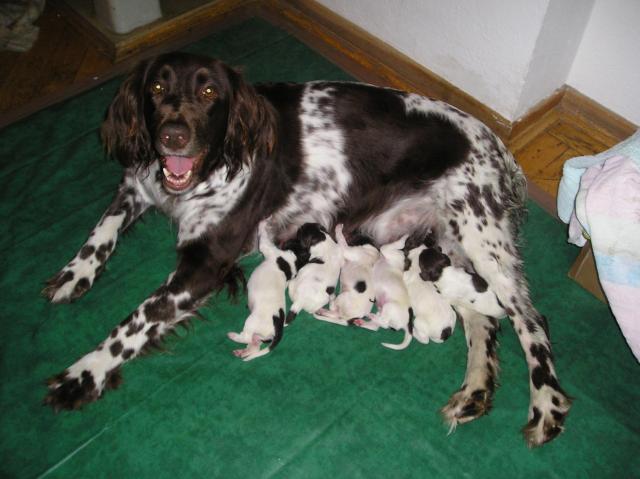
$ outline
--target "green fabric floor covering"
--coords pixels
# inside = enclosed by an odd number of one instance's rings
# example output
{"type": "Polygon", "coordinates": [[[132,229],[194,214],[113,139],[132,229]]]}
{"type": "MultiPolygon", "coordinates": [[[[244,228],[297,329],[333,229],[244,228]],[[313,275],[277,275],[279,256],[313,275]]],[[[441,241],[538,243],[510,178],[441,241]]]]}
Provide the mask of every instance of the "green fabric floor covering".
{"type": "MultiPolygon", "coordinates": [[[[500,338],[501,375],[492,413],[449,434],[437,411],[463,381],[467,351],[460,326],[446,343],[422,345],[414,341],[407,350],[398,352],[382,348],[382,341],[400,341],[402,333],[366,331],[332,325],[303,316],[288,329],[278,349],[268,356],[245,364],[230,354],[235,345],[225,337],[227,331],[240,329],[247,314],[246,303],[231,304],[222,297],[211,301],[202,320],[166,343],[167,350],[138,359],[123,367],[124,385],[79,412],[54,413],[42,404],[45,378],[59,372],[93,348],[173,271],[176,229],[160,214],[150,213],[124,237],[102,276],[86,296],[72,305],[51,306],[39,294],[44,282],[73,256],[110,201],[120,178],[120,166],[104,158],[97,134],[104,113],[121,78],[37,114],[0,132],[1,168],[0,214],[2,219],[0,285],[2,293],[0,477],[218,477],[222,478],[523,477],[631,477],[640,475],[640,408],[638,381],[640,370],[607,308],[565,276],[578,250],[565,242],[565,228],[532,203],[524,232],[524,254],[534,302],[549,319],[561,385],[576,398],[563,435],[543,448],[528,451],[519,430],[526,421],[529,394],[526,364],[515,334],[506,320],[500,338]]],[[[250,81],[348,79],[347,75],[291,36],[261,20],[253,19],[198,42],[186,50],[217,56],[234,65],[243,65],[250,81]]],[[[243,261],[248,272],[259,260],[254,256],[243,261]]]]}

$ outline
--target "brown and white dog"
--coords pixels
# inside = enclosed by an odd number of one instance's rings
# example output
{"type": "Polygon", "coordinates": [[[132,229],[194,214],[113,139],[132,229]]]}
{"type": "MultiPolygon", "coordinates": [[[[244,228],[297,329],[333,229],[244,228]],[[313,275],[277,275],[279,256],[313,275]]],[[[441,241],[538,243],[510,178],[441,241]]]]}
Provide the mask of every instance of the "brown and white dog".
{"type": "MultiPolygon", "coordinates": [[[[238,278],[237,258],[255,248],[256,229],[259,221],[270,216],[269,229],[278,242],[291,238],[302,224],[314,221],[331,231],[336,223],[344,223],[346,232],[358,231],[371,237],[378,247],[408,234],[423,237],[429,231],[456,246],[452,260],[472,266],[494,292],[516,329],[530,370],[530,402],[524,434],[529,445],[538,446],[560,434],[571,403],[557,380],[546,323],[531,301],[517,244],[518,228],[524,207],[526,184],[521,170],[500,140],[484,124],[446,103],[406,92],[355,83],[321,81],[299,84],[248,85],[239,73],[218,60],[184,53],[171,53],[142,62],[125,81],[110,106],[101,132],[108,152],[124,166],[123,179],[113,201],[79,252],[48,284],[43,293],[53,302],[70,302],[88,291],[116,246],[119,235],[152,206],[169,215],[178,224],[177,269],[96,347],[50,380],[45,401],[55,409],[72,409],[99,398],[107,387],[118,383],[120,367],[192,315],[215,293],[238,278]]],[[[495,335],[485,339],[485,330],[494,326],[487,316],[466,311],[461,314],[470,347],[467,376],[486,378],[490,365],[480,349],[496,349],[495,335]]],[[[476,418],[485,411],[475,403],[490,401],[494,385],[477,380],[475,390],[465,386],[450,400],[460,407],[448,409],[447,419],[453,423],[476,418]]]]}

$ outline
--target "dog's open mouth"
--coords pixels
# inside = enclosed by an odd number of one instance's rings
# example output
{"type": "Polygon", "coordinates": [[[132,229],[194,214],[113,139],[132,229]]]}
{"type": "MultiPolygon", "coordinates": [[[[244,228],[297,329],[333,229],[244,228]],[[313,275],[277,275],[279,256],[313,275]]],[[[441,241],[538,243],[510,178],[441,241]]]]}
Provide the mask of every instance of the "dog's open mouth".
{"type": "Polygon", "coordinates": [[[188,189],[194,181],[202,159],[203,154],[194,157],[180,156],[165,156],[162,160],[163,181],[166,188],[175,191],[182,191],[188,189]]]}

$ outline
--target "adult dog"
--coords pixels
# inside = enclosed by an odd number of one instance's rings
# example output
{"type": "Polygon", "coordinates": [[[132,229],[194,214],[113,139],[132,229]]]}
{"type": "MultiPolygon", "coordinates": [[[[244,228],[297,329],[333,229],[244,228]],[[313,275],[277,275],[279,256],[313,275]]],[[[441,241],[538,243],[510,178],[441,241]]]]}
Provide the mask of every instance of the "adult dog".
{"type": "MultiPolygon", "coordinates": [[[[76,256],[48,283],[43,293],[54,303],[74,301],[89,289],[115,247],[118,236],[153,205],[178,223],[178,263],[175,271],[96,348],[49,381],[46,402],[56,410],[78,408],[119,383],[119,367],[195,313],[213,293],[234,282],[237,257],[254,249],[258,222],[270,216],[269,233],[279,241],[286,241],[305,222],[318,222],[330,231],[336,223],[344,223],[347,234],[357,231],[372,237],[379,247],[408,234],[422,238],[430,230],[455,263],[473,269],[486,280],[509,316],[524,350],[530,373],[531,400],[524,435],[529,445],[538,446],[559,434],[571,403],[557,382],[546,322],[531,303],[516,240],[526,189],[524,175],[500,140],[485,125],[450,105],[413,94],[356,83],[320,82],[251,86],[234,70],[214,59],[174,52],[141,63],[124,82],[110,106],[101,132],[108,152],[124,165],[124,176],[114,200],[76,256]]],[[[442,410],[452,426],[484,414],[491,403],[497,371],[495,320],[463,308],[459,309],[469,348],[468,370],[462,387],[442,410]]]]}

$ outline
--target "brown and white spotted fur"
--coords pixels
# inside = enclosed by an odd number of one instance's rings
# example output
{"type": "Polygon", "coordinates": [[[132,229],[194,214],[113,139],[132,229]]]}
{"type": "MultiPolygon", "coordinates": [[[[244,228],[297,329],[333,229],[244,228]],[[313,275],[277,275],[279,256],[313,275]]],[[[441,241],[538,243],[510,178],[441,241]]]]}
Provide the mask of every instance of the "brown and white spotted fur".
{"type": "MultiPolygon", "coordinates": [[[[178,224],[177,267],[167,280],[125,319],[93,350],[50,380],[45,401],[55,409],[79,407],[100,397],[107,388],[117,385],[121,366],[196,312],[214,292],[235,282],[237,257],[254,249],[257,223],[271,215],[270,232],[278,241],[289,239],[302,224],[315,221],[329,230],[343,222],[347,233],[358,231],[371,237],[379,247],[408,234],[420,236],[431,230],[439,240],[454,244],[453,262],[470,265],[487,283],[505,309],[519,337],[529,367],[531,397],[524,435],[529,445],[538,446],[560,434],[570,402],[558,383],[546,323],[531,302],[517,243],[518,225],[523,211],[526,187],[523,173],[499,139],[482,123],[446,103],[399,91],[355,83],[325,82],[249,86],[236,71],[214,59],[174,52],[141,63],[125,81],[111,105],[102,130],[107,150],[124,165],[123,181],[112,203],[78,254],[46,287],[43,293],[54,302],[74,301],[89,289],[115,247],[119,235],[150,207],[160,208],[178,224]]],[[[461,312],[469,344],[468,372],[463,388],[453,396],[444,413],[452,425],[480,416],[490,403],[497,369],[495,329],[492,319],[472,312],[461,312]]]]}

